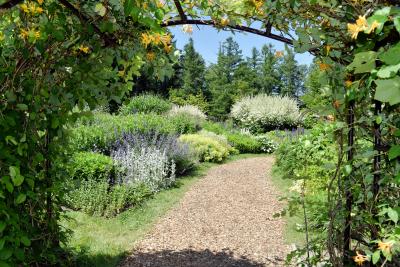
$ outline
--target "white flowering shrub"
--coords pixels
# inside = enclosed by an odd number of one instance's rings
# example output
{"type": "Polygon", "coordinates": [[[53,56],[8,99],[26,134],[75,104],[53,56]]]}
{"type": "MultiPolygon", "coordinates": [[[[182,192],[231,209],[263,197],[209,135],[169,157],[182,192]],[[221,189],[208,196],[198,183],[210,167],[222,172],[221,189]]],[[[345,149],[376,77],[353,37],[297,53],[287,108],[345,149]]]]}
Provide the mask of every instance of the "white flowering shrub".
{"type": "Polygon", "coordinates": [[[121,147],[113,152],[111,156],[122,170],[117,176],[117,182],[120,184],[132,185],[139,184],[144,184],[150,188],[154,193],[162,189],[171,186],[175,181],[175,163],[173,160],[169,160],[165,150],[163,151],[154,147],[143,147],[139,149],[130,145],[121,147]]]}
{"type": "Polygon", "coordinates": [[[172,117],[185,114],[183,115],[188,115],[199,119],[204,120],[207,118],[205,114],[201,111],[201,109],[196,106],[192,105],[188,105],[180,106],[174,105],[170,111],[168,113],[169,116],[174,116],[172,117]]]}
{"type": "Polygon", "coordinates": [[[259,94],[261,95],[245,97],[233,105],[231,114],[234,119],[240,126],[248,129],[253,133],[261,133],[276,129],[280,129],[296,127],[300,122],[300,112],[297,103],[294,99],[284,96],[271,96],[264,94],[259,94]]]}

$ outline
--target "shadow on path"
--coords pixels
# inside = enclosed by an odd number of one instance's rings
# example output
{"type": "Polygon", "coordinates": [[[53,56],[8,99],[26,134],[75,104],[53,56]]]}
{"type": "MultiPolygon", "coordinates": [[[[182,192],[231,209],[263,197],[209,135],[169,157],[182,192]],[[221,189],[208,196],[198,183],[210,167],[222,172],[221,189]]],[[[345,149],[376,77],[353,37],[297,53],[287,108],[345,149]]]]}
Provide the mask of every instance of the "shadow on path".
{"type": "MultiPolygon", "coordinates": [[[[213,252],[209,250],[198,251],[190,250],[177,251],[165,250],[163,251],[141,252],[137,252],[126,259],[123,265],[124,267],[128,266],[135,267],[261,267],[266,264],[258,263],[244,257],[238,259],[234,257],[231,251],[227,250],[220,252],[213,252]]],[[[275,266],[278,262],[271,261],[271,266],[275,266]]]]}

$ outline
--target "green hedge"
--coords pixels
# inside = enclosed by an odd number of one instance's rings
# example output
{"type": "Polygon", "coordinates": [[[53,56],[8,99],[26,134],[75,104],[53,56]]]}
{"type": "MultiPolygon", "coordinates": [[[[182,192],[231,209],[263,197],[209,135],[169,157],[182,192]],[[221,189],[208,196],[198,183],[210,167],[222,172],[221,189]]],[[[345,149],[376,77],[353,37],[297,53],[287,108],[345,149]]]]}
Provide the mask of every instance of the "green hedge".
{"type": "Polygon", "coordinates": [[[108,153],[111,145],[124,133],[143,132],[141,133],[153,132],[157,132],[161,134],[183,134],[196,132],[201,126],[195,119],[185,116],[168,117],[152,114],[139,114],[122,116],[122,115],[117,116],[103,113],[95,113],[93,117],[82,120],[70,127],[70,133],[68,141],[69,149],[73,151],[89,151],[93,150],[108,153]]]}
{"type": "Polygon", "coordinates": [[[168,112],[172,108],[172,104],[168,101],[159,96],[147,94],[134,97],[127,104],[123,105],[120,109],[120,114],[125,115],[140,113],[149,113],[162,114],[168,112]]]}
{"type": "Polygon", "coordinates": [[[229,155],[238,152],[233,148],[225,141],[223,136],[215,136],[208,134],[203,133],[201,134],[194,134],[182,135],[180,138],[181,141],[188,144],[195,150],[199,157],[200,161],[207,162],[221,162],[226,159],[229,155]]]}

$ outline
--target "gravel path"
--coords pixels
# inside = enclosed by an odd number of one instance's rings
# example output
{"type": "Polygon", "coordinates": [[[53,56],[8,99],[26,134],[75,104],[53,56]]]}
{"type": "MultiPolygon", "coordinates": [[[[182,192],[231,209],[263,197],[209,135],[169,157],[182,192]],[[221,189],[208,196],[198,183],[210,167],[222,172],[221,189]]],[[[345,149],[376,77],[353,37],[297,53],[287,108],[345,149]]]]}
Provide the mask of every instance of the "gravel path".
{"type": "Polygon", "coordinates": [[[126,259],[122,266],[153,267],[217,267],[232,266],[236,267],[269,266],[283,266],[285,257],[290,249],[285,243],[283,237],[284,226],[285,222],[281,219],[273,218],[273,214],[281,210],[283,204],[278,201],[278,194],[269,178],[273,157],[259,157],[240,160],[212,168],[205,177],[197,182],[185,195],[178,205],[166,214],[146,237],[137,244],[132,255],[126,259]]]}

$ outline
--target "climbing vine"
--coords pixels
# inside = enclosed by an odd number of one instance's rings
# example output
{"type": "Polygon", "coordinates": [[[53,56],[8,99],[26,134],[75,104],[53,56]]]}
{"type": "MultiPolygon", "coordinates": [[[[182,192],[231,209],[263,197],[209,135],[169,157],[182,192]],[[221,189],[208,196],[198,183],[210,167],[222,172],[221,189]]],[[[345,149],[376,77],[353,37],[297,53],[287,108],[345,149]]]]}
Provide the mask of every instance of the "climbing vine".
{"type": "Polygon", "coordinates": [[[330,72],[329,86],[332,99],[332,110],[343,123],[338,140],[342,140],[339,166],[334,179],[338,186],[331,188],[331,219],[329,236],[326,240],[332,265],[348,266],[349,262],[381,264],[397,261],[399,238],[398,216],[399,180],[399,113],[400,91],[399,63],[400,45],[399,41],[400,15],[397,1],[361,1],[287,0],[272,1],[250,0],[202,0],[194,1],[118,0],[90,1],[46,0],[27,1],[19,0],[2,0],[0,6],[0,266],[56,264],[59,260],[60,243],[64,236],[57,222],[61,214],[60,202],[63,192],[62,180],[57,169],[57,160],[63,155],[62,144],[65,136],[64,125],[80,115],[73,107],[95,106],[113,100],[117,102],[132,88],[132,77],[145,62],[151,65],[155,75],[161,78],[173,72],[168,62],[173,56],[172,36],[168,32],[168,26],[183,25],[186,32],[192,32],[192,24],[203,24],[234,31],[245,31],[293,45],[299,53],[307,51],[319,57],[321,70],[330,72]]]}

